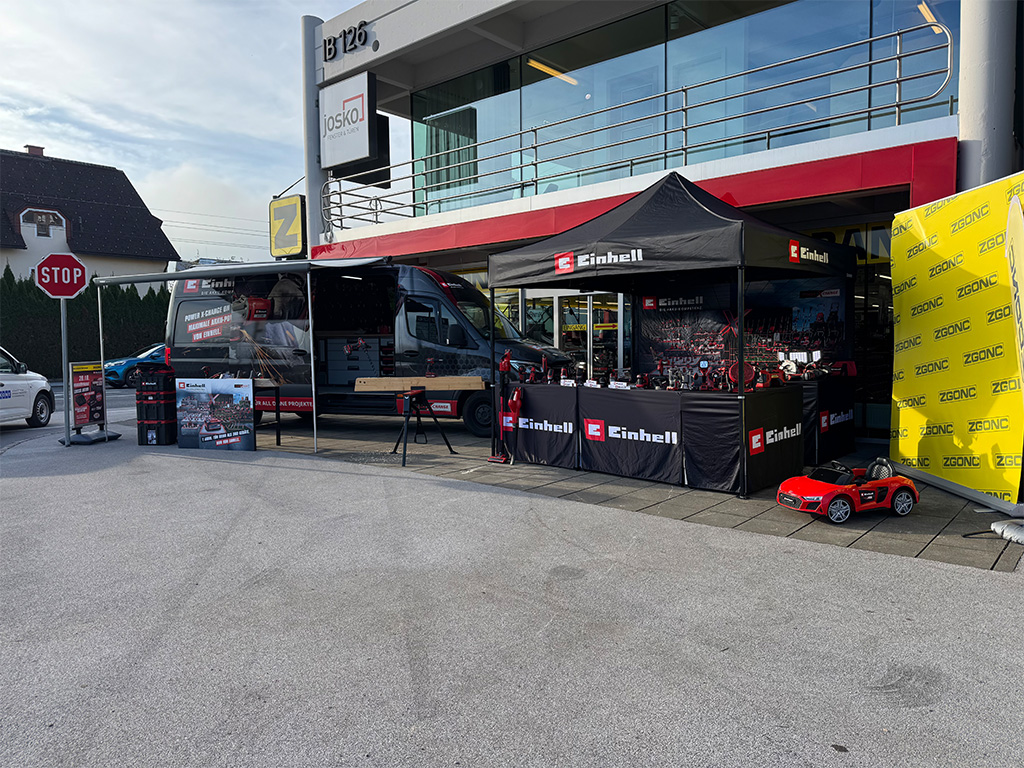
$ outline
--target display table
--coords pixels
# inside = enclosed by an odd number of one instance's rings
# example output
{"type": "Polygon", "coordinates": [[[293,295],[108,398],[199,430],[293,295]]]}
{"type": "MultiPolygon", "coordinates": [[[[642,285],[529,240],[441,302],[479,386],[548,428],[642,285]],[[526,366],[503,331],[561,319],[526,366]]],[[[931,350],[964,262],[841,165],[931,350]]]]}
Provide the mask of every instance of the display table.
{"type": "Polygon", "coordinates": [[[501,432],[507,448],[517,461],[588,470],[703,489],[737,493],[754,492],[801,473],[803,453],[802,390],[793,386],[747,392],[743,398],[734,393],[656,390],[577,388],[537,384],[522,384],[506,387],[504,403],[516,388],[523,390],[518,420],[504,407],[501,432]]]}

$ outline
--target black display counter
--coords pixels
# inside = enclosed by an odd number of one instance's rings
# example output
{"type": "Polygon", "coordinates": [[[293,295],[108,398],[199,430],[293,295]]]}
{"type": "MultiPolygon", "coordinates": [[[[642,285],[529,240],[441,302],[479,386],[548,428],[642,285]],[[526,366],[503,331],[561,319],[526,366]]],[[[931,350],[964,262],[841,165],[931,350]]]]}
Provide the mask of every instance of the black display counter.
{"type": "Polygon", "coordinates": [[[502,409],[502,434],[506,447],[516,461],[580,469],[737,494],[754,492],[801,473],[803,464],[803,388],[783,387],[738,394],[691,391],[579,388],[537,384],[522,384],[506,388],[503,405],[518,386],[521,390],[521,406],[516,420],[506,405],[502,409]]]}
{"type": "Polygon", "coordinates": [[[792,383],[788,385],[802,389],[803,405],[804,465],[817,466],[826,462],[852,453],[855,447],[854,402],[854,382],[849,378],[833,376],[816,380],[792,383]]]}

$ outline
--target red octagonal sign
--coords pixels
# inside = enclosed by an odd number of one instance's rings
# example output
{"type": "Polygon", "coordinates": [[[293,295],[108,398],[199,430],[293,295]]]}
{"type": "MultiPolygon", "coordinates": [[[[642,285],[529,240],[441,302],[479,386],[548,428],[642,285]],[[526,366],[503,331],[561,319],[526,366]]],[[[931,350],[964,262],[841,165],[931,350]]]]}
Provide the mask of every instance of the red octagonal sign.
{"type": "Polygon", "coordinates": [[[71,254],[54,253],[47,256],[36,265],[35,272],[35,282],[42,291],[52,298],[65,299],[74,298],[84,291],[88,283],[86,272],[86,267],[78,258],[71,254]]]}

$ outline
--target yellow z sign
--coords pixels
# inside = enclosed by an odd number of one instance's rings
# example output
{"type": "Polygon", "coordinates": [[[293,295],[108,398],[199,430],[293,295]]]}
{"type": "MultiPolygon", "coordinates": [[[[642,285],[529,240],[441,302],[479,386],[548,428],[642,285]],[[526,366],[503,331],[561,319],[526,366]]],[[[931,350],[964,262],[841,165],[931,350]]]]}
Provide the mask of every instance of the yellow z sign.
{"type": "Polygon", "coordinates": [[[305,227],[305,199],[303,195],[293,195],[288,197],[272,200],[269,207],[270,247],[272,257],[297,256],[305,256],[307,247],[307,241],[305,227]]]}

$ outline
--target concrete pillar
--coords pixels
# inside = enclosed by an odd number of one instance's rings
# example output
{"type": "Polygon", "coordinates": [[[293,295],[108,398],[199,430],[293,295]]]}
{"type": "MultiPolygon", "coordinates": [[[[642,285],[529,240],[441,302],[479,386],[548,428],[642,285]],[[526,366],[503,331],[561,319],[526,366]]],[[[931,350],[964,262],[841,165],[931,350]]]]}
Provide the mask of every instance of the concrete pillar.
{"type": "Polygon", "coordinates": [[[970,189],[1013,173],[1014,146],[1012,133],[1015,75],[1015,45],[1016,15],[1019,5],[1015,0],[962,0],[959,63],[959,103],[958,110],[959,132],[958,191],[970,189]]]}
{"type": "Polygon", "coordinates": [[[310,258],[314,246],[323,244],[324,224],[321,211],[321,189],[328,179],[327,173],[320,166],[320,135],[318,71],[322,76],[322,64],[320,56],[321,40],[319,32],[323,22],[320,18],[308,15],[301,17],[303,109],[303,123],[304,131],[306,216],[307,236],[310,258]]]}

